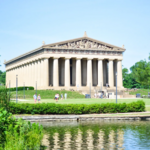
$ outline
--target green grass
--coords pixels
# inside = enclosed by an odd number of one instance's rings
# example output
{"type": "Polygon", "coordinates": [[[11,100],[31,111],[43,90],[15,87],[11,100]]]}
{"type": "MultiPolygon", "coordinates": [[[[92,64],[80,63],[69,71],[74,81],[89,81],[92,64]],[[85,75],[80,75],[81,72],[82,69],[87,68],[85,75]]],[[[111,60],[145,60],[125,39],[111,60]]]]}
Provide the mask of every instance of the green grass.
{"type": "MultiPolygon", "coordinates": [[[[71,99],[67,98],[69,99],[58,100],[58,103],[61,104],[95,104],[99,103],[97,104],[106,103],[116,103],[116,100],[114,99],[104,99],[94,98],[88,99],[84,98],[76,99],[71,99]]],[[[117,102],[120,103],[126,103],[135,102],[139,100],[143,100],[145,103],[145,104],[150,106],[150,99],[118,99],[117,102]]],[[[41,99],[42,104],[43,102],[46,103],[56,103],[56,101],[52,99],[41,99]]],[[[27,101],[18,101],[21,103],[34,103],[33,97],[32,99],[24,99],[27,101]]]]}
{"type": "Polygon", "coordinates": [[[148,95],[148,92],[150,92],[150,90],[146,89],[139,89],[136,91],[132,91],[128,93],[131,95],[137,95],[135,94],[140,93],[142,95],[148,95]]]}
{"type": "MultiPolygon", "coordinates": [[[[56,94],[58,93],[59,95],[63,94],[63,97],[65,93],[67,93],[67,97],[71,99],[79,98],[83,98],[86,97],[78,92],[74,91],[57,90],[37,90],[37,96],[39,94],[40,94],[42,99],[53,99],[55,95],[56,94]]],[[[34,90],[27,90],[29,91],[25,91],[26,98],[28,99],[32,99],[34,94],[36,93],[36,91],[34,90]]],[[[20,99],[21,98],[22,100],[23,96],[23,91],[18,91],[18,95],[20,99]]],[[[15,90],[14,92],[11,92],[11,98],[15,98],[16,94],[15,90]]]]}
{"type": "Polygon", "coordinates": [[[0,84],[0,89],[6,88],[4,87],[6,86],[1,85],[0,84]]]}

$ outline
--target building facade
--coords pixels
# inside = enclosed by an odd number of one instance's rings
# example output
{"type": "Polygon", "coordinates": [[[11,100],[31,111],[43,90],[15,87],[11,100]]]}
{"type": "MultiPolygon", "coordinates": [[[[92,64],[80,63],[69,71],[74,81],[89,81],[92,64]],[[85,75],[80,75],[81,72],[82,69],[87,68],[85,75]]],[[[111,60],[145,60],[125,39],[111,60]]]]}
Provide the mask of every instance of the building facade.
{"type": "Polygon", "coordinates": [[[117,88],[123,88],[122,82],[122,68],[123,52],[125,51],[124,47],[118,47],[104,42],[89,38],[85,32],[83,37],[61,42],[46,45],[44,44],[40,47],[34,50],[24,54],[11,60],[4,62],[6,69],[6,82],[7,88],[11,83],[11,87],[16,87],[16,74],[18,79],[18,86],[31,86],[35,87],[37,82],[37,89],[65,89],[67,90],[72,89],[79,89],[91,87],[91,88],[98,87],[104,87],[108,84],[111,89],[115,88],[116,84],[116,72],[117,74],[117,88]]]}

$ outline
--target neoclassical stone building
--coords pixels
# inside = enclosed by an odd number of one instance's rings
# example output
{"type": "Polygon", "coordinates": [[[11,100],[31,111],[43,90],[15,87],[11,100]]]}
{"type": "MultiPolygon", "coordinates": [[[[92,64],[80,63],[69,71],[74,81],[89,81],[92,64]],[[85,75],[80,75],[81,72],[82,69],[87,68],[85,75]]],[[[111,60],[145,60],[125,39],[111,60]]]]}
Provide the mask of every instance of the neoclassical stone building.
{"type": "Polygon", "coordinates": [[[44,44],[40,47],[15,58],[5,62],[6,68],[6,85],[8,86],[10,81],[12,87],[16,87],[16,75],[18,75],[18,86],[23,86],[24,82],[26,86],[35,86],[37,81],[37,89],[51,89],[49,88],[57,89],[67,89],[65,90],[74,89],[81,89],[88,88],[91,84],[91,88],[96,88],[105,87],[108,83],[110,88],[114,89],[116,85],[116,71],[117,73],[117,83],[118,89],[123,88],[122,81],[122,66],[123,52],[125,51],[124,46],[122,47],[115,46],[104,42],[89,38],[85,32],[83,37],[65,41],[51,44],[44,44]]]}

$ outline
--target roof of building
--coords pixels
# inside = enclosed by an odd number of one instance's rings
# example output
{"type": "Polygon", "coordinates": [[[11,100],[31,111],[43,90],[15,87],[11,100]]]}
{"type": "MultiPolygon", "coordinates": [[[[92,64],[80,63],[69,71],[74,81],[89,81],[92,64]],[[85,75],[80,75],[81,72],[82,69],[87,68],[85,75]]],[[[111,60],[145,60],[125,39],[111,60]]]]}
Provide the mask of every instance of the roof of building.
{"type": "Polygon", "coordinates": [[[93,50],[98,49],[96,50],[101,50],[106,47],[109,51],[110,50],[125,51],[124,44],[123,47],[120,47],[110,44],[88,37],[86,32],[85,31],[83,37],[73,39],[59,42],[50,44],[46,44],[45,46],[45,42],[42,43],[44,44],[40,47],[28,52],[23,54],[8,61],[5,61],[4,63],[5,65],[11,62],[21,58],[27,56],[31,54],[39,51],[40,50],[45,48],[50,49],[78,49],[78,48],[81,49],[89,49],[93,50]],[[87,47],[84,46],[88,44],[90,45],[93,45],[93,48],[92,46],[87,48],[87,47]],[[78,42],[80,46],[78,47],[76,46],[75,48],[75,44],[78,42]],[[102,49],[97,47],[100,46],[102,47],[102,49]],[[95,47],[94,47],[94,43],[97,46],[95,47]],[[85,47],[80,47],[83,46],[85,47]]]}

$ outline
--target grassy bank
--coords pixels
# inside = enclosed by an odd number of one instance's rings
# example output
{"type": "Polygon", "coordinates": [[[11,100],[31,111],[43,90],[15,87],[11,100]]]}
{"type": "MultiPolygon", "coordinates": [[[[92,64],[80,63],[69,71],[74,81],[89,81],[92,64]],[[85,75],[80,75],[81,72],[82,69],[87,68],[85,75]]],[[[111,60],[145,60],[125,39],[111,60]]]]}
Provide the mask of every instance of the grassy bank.
{"type": "MultiPolygon", "coordinates": [[[[56,94],[58,93],[59,95],[63,94],[63,97],[66,92],[67,94],[67,98],[71,99],[80,98],[84,98],[84,95],[80,94],[79,92],[73,91],[57,90],[37,90],[37,95],[38,94],[40,94],[42,99],[53,99],[55,95],[56,94]]],[[[36,91],[34,90],[28,90],[26,91],[25,92],[26,98],[28,99],[32,99],[34,94],[36,93],[36,91]]],[[[22,91],[18,91],[18,94],[19,98],[23,98],[24,92],[22,91]]],[[[11,92],[11,98],[15,98],[16,94],[16,92],[11,92]]]]}
{"type": "Polygon", "coordinates": [[[150,90],[146,89],[139,89],[136,91],[132,91],[128,93],[131,95],[135,95],[139,93],[142,95],[140,96],[144,95],[148,95],[148,92],[150,92],[150,90]]]}

